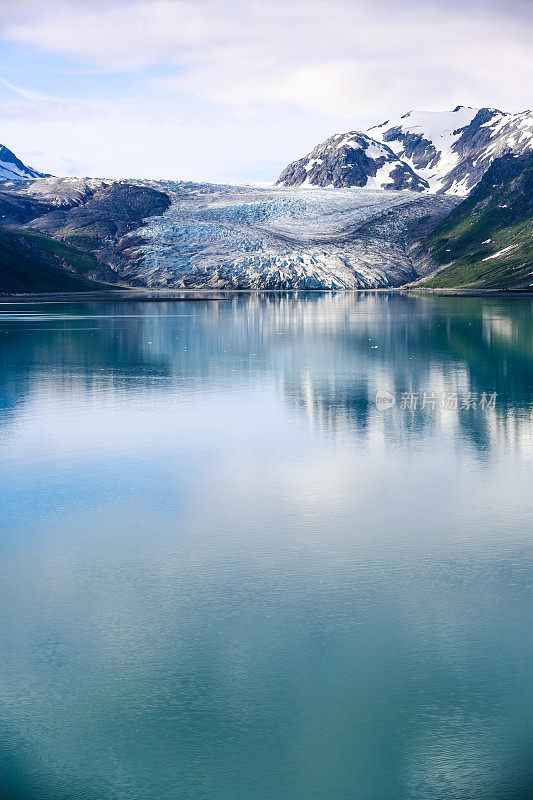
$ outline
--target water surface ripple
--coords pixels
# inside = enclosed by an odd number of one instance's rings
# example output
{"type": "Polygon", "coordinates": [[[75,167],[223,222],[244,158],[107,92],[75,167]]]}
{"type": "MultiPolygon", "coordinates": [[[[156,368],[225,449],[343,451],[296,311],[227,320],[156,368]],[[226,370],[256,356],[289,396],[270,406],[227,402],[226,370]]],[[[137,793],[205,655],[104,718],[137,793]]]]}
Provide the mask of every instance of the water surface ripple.
{"type": "Polygon", "coordinates": [[[210,301],[13,303],[0,304],[0,796],[8,800],[520,800],[532,797],[533,681],[532,581],[533,577],[533,301],[529,299],[418,297],[396,294],[237,294],[210,301]],[[374,402],[378,390],[395,405],[380,411],[374,402]]]}

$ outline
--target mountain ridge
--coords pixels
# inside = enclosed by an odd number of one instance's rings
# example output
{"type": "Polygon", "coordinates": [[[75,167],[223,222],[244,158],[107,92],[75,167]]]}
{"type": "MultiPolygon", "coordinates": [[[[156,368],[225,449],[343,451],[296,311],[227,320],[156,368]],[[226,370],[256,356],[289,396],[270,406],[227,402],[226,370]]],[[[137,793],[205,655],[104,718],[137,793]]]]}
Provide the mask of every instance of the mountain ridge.
{"type": "Polygon", "coordinates": [[[49,175],[42,173],[26,165],[8,148],[4,145],[0,143],[0,181],[3,181],[39,178],[46,177],[50,177],[49,175]]]}
{"type": "Polygon", "coordinates": [[[389,120],[371,127],[366,132],[352,131],[346,134],[336,134],[314,148],[310,153],[287,166],[278,178],[277,186],[358,186],[362,188],[412,189],[423,192],[466,196],[474,188],[495,159],[507,153],[520,155],[533,149],[533,112],[525,111],[513,114],[488,107],[479,109],[465,106],[456,106],[452,111],[442,112],[409,111],[397,120],[389,120]],[[366,162],[359,158],[359,166],[364,167],[364,175],[356,174],[350,167],[351,158],[339,142],[365,140],[366,162]],[[409,175],[409,187],[398,179],[390,181],[389,174],[383,175],[389,181],[378,186],[374,179],[383,172],[384,165],[395,163],[396,176],[409,175]],[[380,146],[387,147],[387,151],[379,151],[380,146]]]}

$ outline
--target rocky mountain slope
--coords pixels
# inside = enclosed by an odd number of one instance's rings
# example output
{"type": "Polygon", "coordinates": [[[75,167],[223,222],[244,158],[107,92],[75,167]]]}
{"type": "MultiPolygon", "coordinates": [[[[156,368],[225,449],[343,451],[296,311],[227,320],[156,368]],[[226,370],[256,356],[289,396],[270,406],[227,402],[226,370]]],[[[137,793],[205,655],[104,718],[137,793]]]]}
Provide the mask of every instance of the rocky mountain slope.
{"type": "Polygon", "coordinates": [[[469,287],[531,289],[533,285],[533,152],[520,156],[505,155],[495,160],[467,199],[463,201],[424,243],[421,267],[426,269],[437,268],[435,274],[418,284],[433,287],[469,287]]]}
{"type": "Polygon", "coordinates": [[[354,132],[336,135],[317,147],[309,154],[285,169],[278,180],[279,185],[360,186],[397,189],[411,188],[420,191],[466,196],[479,181],[494,159],[507,153],[518,155],[531,151],[533,147],[533,112],[527,111],[517,114],[511,114],[488,108],[479,109],[460,106],[449,112],[409,112],[396,121],[389,120],[371,128],[366,134],[354,132]],[[355,143],[358,157],[349,154],[350,141],[355,143]],[[351,167],[356,160],[358,169],[351,167]],[[385,145],[386,151],[380,150],[385,145]]]}
{"type": "Polygon", "coordinates": [[[47,178],[4,183],[0,195],[0,292],[78,291],[98,287],[98,281],[120,284],[120,278],[111,265],[122,260],[121,242],[125,234],[142,225],[150,215],[161,213],[169,207],[170,200],[167,194],[147,186],[137,185],[122,181],[109,183],[99,180],[91,180],[47,178]]]}
{"type": "Polygon", "coordinates": [[[452,112],[410,112],[397,121],[384,123],[371,129],[371,134],[380,141],[386,142],[396,155],[428,182],[431,191],[447,193],[466,196],[479,181],[494,159],[509,152],[519,156],[533,148],[533,113],[528,111],[517,114],[511,114],[488,108],[478,109],[459,106],[452,112]]]}
{"type": "Polygon", "coordinates": [[[385,144],[379,143],[367,135],[356,131],[335,135],[316,147],[309,155],[290,165],[282,172],[277,183],[282,186],[314,186],[339,188],[354,187],[363,187],[369,189],[408,189],[414,191],[423,191],[429,189],[426,180],[418,176],[408,164],[397,157],[391,148],[385,144]]]}
{"type": "MultiPolygon", "coordinates": [[[[122,240],[126,233],[139,227],[146,218],[161,214],[169,208],[170,200],[166,193],[153,188],[124,181],[110,183],[102,182],[96,186],[86,188],[86,193],[81,200],[69,206],[65,203],[28,223],[27,227],[55,237],[84,250],[91,252],[103,266],[112,266],[121,262],[122,240]]],[[[107,270],[99,276],[106,278],[112,277],[107,270]]]]}
{"type": "Polygon", "coordinates": [[[18,180],[28,178],[35,178],[44,177],[44,175],[36,170],[25,165],[21,160],[17,158],[13,152],[3,145],[0,145],[0,180],[18,180]]]}

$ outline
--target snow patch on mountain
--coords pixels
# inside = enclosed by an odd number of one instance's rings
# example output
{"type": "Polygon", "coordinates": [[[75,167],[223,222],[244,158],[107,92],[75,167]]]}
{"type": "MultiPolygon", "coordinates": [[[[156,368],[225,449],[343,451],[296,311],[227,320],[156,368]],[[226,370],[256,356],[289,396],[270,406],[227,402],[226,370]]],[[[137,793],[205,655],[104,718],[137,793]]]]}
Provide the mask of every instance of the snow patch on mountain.
{"type": "Polygon", "coordinates": [[[371,135],[379,141],[386,142],[393,152],[429,183],[430,191],[438,191],[441,185],[442,177],[451,171],[460,161],[460,154],[454,150],[454,146],[461,136],[463,131],[472,121],[478,112],[475,108],[460,106],[450,112],[436,112],[412,111],[402,116],[399,121],[383,123],[370,129],[371,135]]]}
{"type": "Polygon", "coordinates": [[[22,179],[43,177],[43,174],[32,168],[25,165],[21,160],[17,158],[13,152],[3,145],[0,145],[0,180],[18,180],[22,179]]]}
{"type": "Polygon", "coordinates": [[[504,148],[516,155],[520,155],[528,149],[533,149],[533,114],[530,110],[512,115],[501,112],[482,126],[490,131],[491,142],[486,151],[487,157],[501,155],[500,149],[504,148]]]}

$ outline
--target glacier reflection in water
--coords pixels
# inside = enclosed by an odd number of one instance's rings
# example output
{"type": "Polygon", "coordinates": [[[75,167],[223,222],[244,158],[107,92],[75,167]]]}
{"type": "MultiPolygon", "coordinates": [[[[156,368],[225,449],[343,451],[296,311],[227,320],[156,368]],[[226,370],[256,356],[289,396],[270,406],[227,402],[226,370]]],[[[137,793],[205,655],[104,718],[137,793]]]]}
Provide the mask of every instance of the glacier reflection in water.
{"type": "Polygon", "coordinates": [[[531,299],[413,297],[400,294],[301,294],[295,293],[157,302],[4,303],[0,308],[0,484],[2,488],[0,611],[0,795],[7,798],[266,800],[527,798],[531,793],[532,644],[533,310],[531,299]],[[405,393],[497,394],[496,406],[488,409],[376,409],[377,389],[399,398],[405,393]]]}

